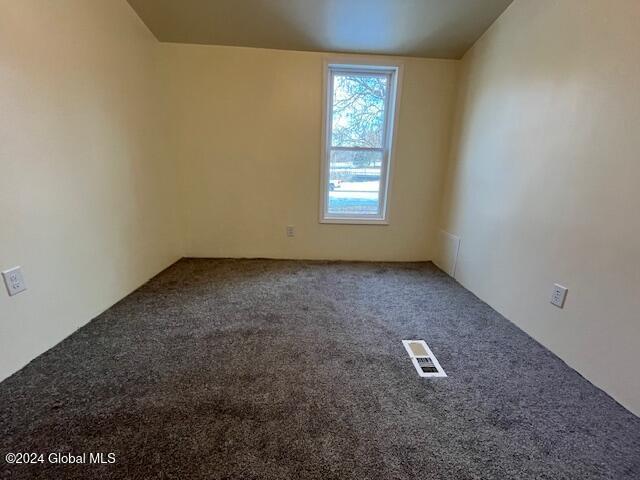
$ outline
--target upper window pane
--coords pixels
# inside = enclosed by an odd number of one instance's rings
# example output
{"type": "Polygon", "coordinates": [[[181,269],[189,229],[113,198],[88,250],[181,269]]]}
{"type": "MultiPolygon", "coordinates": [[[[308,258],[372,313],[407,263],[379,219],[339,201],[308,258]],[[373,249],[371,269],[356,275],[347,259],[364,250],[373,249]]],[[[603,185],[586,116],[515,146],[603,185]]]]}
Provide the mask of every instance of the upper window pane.
{"type": "Polygon", "coordinates": [[[349,73],[333,72],[333,81],[331,147],[352,147],[383,148],[384,140],[386,99],[389,86],[389,76],[381,74],[349,73]]]}

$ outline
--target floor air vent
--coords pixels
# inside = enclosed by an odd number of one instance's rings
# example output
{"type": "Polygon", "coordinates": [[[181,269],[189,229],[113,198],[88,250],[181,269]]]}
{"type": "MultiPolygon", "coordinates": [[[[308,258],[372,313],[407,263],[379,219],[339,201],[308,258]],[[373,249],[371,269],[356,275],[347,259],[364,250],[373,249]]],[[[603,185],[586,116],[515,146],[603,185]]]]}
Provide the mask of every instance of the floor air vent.
{"type": "Polygon", "coordinates": [[[446,377],[446,374],[424,340],[402,340],[403,344],[409,355],[418,373],[422,377],[446,377]]]}

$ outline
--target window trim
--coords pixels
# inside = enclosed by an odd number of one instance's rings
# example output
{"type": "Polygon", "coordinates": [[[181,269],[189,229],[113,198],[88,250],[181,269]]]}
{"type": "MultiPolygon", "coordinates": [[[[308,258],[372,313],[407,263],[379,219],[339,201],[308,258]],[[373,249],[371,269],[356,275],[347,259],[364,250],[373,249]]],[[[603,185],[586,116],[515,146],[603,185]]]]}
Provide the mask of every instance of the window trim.
{"type": "Polygon", "coordinates": [[[403,63],[386,59],[374,58],[339,58],[325,58],[323,64],[322,127],[321,152],[319,222],[326,224],[379,225],[389,225],[389,208],[393,169],[395,162],[395,150],[394,146],[397,130],[402,81],[403,63]],[[382,210],[380,215],[329,215],[327,211],[328,201],[329,155],[331,151],[330,139],[332,112],[332,72],[338,71],[366,73],[366,72],[390,74],[391,83],[388,94],[383,147],[384,157],[381,175],[381,186],[379,196],[379,203],[382,210]]]}

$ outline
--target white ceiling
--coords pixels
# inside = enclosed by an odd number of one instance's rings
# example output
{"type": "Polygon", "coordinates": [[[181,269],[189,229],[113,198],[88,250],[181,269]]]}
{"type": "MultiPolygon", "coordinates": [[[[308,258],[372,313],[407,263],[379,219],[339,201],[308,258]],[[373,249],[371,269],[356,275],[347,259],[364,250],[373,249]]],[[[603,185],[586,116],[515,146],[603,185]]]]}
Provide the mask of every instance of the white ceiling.
{"type": "Polygon", "coordinates": [[[243,46],[294,50],[371,53],[442,58],[460,58],[513,0],[128,0],[141,18],[160,41],[169,42],[243,46]]]}

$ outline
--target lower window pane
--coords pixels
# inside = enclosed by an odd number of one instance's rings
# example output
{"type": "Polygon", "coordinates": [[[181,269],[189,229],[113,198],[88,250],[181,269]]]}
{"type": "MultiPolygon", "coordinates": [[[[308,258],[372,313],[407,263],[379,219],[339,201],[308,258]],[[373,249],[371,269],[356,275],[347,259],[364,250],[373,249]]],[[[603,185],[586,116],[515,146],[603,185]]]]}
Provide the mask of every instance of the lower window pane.
{"type": "Polygon", "coordinates": [[[367,215],[376,216],[380,214],[379,196],[383,154],[379,151],[354,151],[332,150],[330,156],[328,195],[328,214],[333,215],[367,215]]]}

